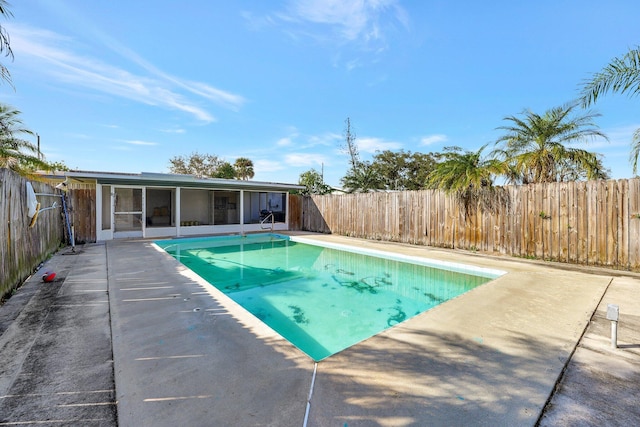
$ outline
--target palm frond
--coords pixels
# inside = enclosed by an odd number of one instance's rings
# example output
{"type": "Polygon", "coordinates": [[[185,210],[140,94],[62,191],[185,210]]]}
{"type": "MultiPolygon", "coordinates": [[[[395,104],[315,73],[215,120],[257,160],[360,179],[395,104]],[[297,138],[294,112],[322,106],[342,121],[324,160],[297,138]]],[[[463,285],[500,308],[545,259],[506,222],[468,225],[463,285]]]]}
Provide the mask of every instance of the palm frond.
{"type": "Polygon", "coordinates": [[[580,98],[580,103],[585,107],[589,106],[597,100],[599,96],[603,95],[609,92],[614,92],[622,94],[627,93],[632,96],[640,94],[640,48],[635,48],[628,51],[625,55],[612,59],[610,63],[601,70],[593,75],[592,78],[583,82],[580,98]]]}
{"type": "Polygon", "coordinates": [[[632,166],[632,171],[634,175],[637,175],[638,158],[640,155],[640,128],[634,132],[632,139],[630,157],[630,162],[632,166]]]}
{"type": "Polygon", "coordinates": [[[513,124],[497,128],[508,131],[495,142],[499,147],[493,150],[507,165],[505,175],[510,183],[554,182],[563,180],[568,176],[588,178],[603,176],[602,167],[594,160],[593,153],[568,147],[567,143],[587,141],[598,138],[607,139],[606,135],[599,130],[594,121],[599,114],[589,111],[574,116],[574,111],[578,105],[574,102],[550,109],[541,115],[525,110],[522,118],[511,116],[504,118],[513,124]]]}

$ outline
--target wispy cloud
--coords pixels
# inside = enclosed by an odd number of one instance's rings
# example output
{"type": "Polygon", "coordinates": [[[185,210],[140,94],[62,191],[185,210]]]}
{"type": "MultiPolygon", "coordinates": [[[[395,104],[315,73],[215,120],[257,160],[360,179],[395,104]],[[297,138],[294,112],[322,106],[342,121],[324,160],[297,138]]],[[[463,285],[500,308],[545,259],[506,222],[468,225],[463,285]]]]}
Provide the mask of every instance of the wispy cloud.
{"type": "MultiPolygon", "coordinates": [[[[638,124],[607,129],[603,129],[603,133],[608,136],[610,145],[615,146],[623,146],[627,147],[631,144],[633,137],[634,133],[640,128],[640,122],[638,124]]],[[[608,144],[605,141],[603,144],[604,145],[608,144]]]]}
{"type": "MultiPolygon", "coordinates": [[[[264,17],[256,17],[249,13],[242,14],[251,27],[258,30],[275,26],[281,29],[287,36],[296,41],[305,40],[312,40],[321,45],[327,46],[334,50],[341,47],[351,47],[357,50],[375,54],[385,51],[389,46],[389,32],[396,32],[398,28],[408,29],[410,20],[407,13],[400,5],[399,0],[289,0],[283,9],[264,17]]],[[[348,72],[365,64],[363,58],[342,58],[340,54],[334,57],[335,64],[343,63],[348,72]]]]}
{"type": "Polygon", "coordinates": [[[399,22],[406,26],[408,22],[408,17],[406,13],[399,5],[398,0],[290,0],[286,11],[278,15],[282,19],[293,23],[318,24],[332,28],[334,33],[340,36],[342,40],[350,42],[357,41],[368,43],[385,39],[381,23],[383,17],[391,15],[399,22]]]}
{"type": "Polygon", "coordinates": [[[188,95],[195,95],[203,99],[234,110],[242,106],[245,100],[242,96],[221,90],[201,82],[192,82],[175,77],[161,71],[124,46],[117,45],[119,55],[142,68],[143,73],[135,73],[121,67],[109,64],[91,54],[81,54],[81,44],[75,40],[50,31],[15,24],[10,26],[12,48],[15,54],[29,63],[30,68],[35,71],[47,74],[61,82],[78,87],[83,87],[113,96],[117,96],[150,105],[182,111],[204,122],[211,122],[217,119],[201,105],[203,101],[191,99],[188,95]]]}
{"type": "Polygon", "coordinates": [[[318,146],[328,147],[333,146],[338,146],[343,137],[337,134],[329,132],[316,135],[310,135],[302,134],[293,126],[288,129],[288,134],[280,138],[276,141],[276,146],[281,147],[287,147],[294,146],[298,149],[306,149],[318,146]]]}
{"type": "Polygon", "coordinates": [[[445,142],[448,140],[447,136],[443,134],[435,134],[433,135],[429,135],[421,138],[420,143],[425,146],[445,142]]]}
{"type": "Polygon", "coordinates": [[[308,139],[310,146],[338,146],[344,139],[343,135],[331,132],[327,132],[322,134],[310,136],[308,139]]]}
{"type": "Polygon", "coordinates": [[[284,162],[288,165],[294,167],[315,167],[320,166],[329,162],[329,159],[325,156],[321,154],[317,153],[289,153],[284,156],[284,162]]]}
{"type": "Polygon", "coordinates": [[[589,139],[585,145],[585,141],[577,141],[567,144],[572,147],[584,148],[590,151],[599,150],[617,149],[622,148],[626,150],[630,149],[631,144],[634,132],[638,129],[640,129],[640,124],[630,125],[605,129],[600,130],[607,136],[608,140],[603,138],[598,137],[594,139],[589,139]]]}
{"type": "Polygon", "coordinates": [[[380,138],[370,137],[366,137],[362,138],[357,138],[356,141],[357,146],[360,152],[364,152],[373,154],[378,151],[392,150],[398,150],[402,148],[402,144],[398,142],[386,141],[380,138]]]}
{"type": "Polygon", "coordinates": [[[285,137],[278,139],[276,142],[276,146],[280,147],[284,147],[291,146],[293,143],[293,141],[291,137],[285,137]]]}
{"type": "Polygon", "coordinates": [[[153,142],[136,140],[123,140],[122,142],[126,143],[126,144],[142,146],[155,146],[159,144],[157,142],[153,142]]]}
{"type": "Polygon", "coordinates": [[[177,128],[175,129],[162,129],[159,131],[166,133],[178,134],[182,134],[186,133],[186,130],[181,128],[177,128]]]}
{"type": "Polygon", "coordinates": [[[256,174],[261,173],[267,173],[280,171],[285,169],[285,165],[281,162],[267,159],[259,159],[254,162],[254,169],[256,174]]]}

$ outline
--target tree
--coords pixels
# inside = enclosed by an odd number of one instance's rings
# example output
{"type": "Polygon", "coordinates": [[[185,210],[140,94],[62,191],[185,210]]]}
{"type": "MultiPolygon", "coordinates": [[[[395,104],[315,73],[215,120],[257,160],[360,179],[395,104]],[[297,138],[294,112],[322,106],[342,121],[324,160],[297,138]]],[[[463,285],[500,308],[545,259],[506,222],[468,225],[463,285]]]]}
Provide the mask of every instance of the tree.
{"type": "Polygon", "coordinates": [[[403,150],[396,152],[385,150],[374,155],[371,165],[372,173],[379,178],[381,189],[394,190],[418,190],[424,188],[427,175],[432,171],[436,163],[435,156],[431,153],[427,154],[406,152],[403,150]]]}
{"type": "Polygon", "coordinates": [[[306,195],[316,194],[321,195],[328,194],[332,192],[332,190],[330,186],[324,183],[323,177],[319,172],[314,169],[311,169],[299,175],[298,185],[304,185],[305,189],[299,191],[299,194],[306,195]]]}
{"type": "Polygon", "coordinates": [[[366,192],[373,189],[381,188],[382,184],[372,167],[370,162],[360,160],[359,151],[355,141],[356,137],[355,132],[351,130],[350,118],[345,119],[345,132],[344,130],[345,142],[344,150],[349,156],[350,168],[345,176],[340,181],[347,192],[353,192],[357,191],[366,192]]]}
{"type": "Polygon", "coordinates": [[[59,162],[48,162],[48,170],[55,171],[68,171],[71,169],[65,164],[64,160],[59,162]]]}
{"type": "Polygon", "coordinates": [[[419,153],[417,152],[410,155],[410,158],[407,164],[407,181],[405,185],[407,190],[419,190],[425,188],[427,177],[436,166],[437,162],[435,153],[419,153]]]}
{"type": "Polygon", "coordinates": [[[213,177],[218,178],[228,179],[232,179],[236,178],[236,168],[228,162],[224,161],[218,165],[217,169],[213,177]]]}
{"type": "Polygon", "coordinates": [[[372,173],[379,177],[379,181],[381,185],[380,189],[397,190],[402,190],[406,189],[407,175],[407,165],[409,154],[403,151],[397,152],[393,152],[389,150],[385,150],[374,155],[371,165],[372,173]]]}
{"type": "Polygon", "coordinates": [[[242,157],[238,157],[235,162],[233,166],[235,170],[235,178],[242,180],[248,180],[253,178],[255,174],[254,173],[254,164],[250,159],[242,157]]]}
{"type": "MultiPolygon", "coordinates": [[[[169,169],[171,173],[182,174],[188,174],[200,177],[218,178],[220,174],[225,174],[225,169],[228,173],[229,168],[225,165],[229,165],[233,171],[233,167],[227,162],[219,158],[218,156],[209,154],[201,154],[197,152],[193,152],[190,156],[177,156],[170,159],[170,165],[169,169]]],[[[231,178],[235,176],[235,171],[232,172],[231,178]]]]}
{"type": "Polygon", "coordinates": [[[505,201],[506,193],[494,187],[494,178],[505,171],[505,163],[497,159],[483,157],[482,153],[487,146],[486,144],[476,151],[464,151],[459,147],[445,147],[444,152],[439,155],[440,159],[433,170],[427,177],[426,183],[427,187],[441,190],[448,194],[453,194],[464,207],[467,212],[474,209],[479,204],[483,209],[491,210],[505,201]]]}
{"type": "Polygon", "coordinates": [[[594,124],[593,119],[600,115],[590,112],[572,116],[577,104],[568,104],[563,106],[552,108],[541,115],[525,110],[523,119],[513,116],[505,117],[511,124],[497,128],[508,132],[498,139],[495,145],[503,145],[494,151],[493,155],[502,158],[509,167],[504,172],[510,182],[523,184],[534,183],[557,182],[579,177],[587,179],[604,179],[608,177],[597,154],[583,149],[569,147],[565,144],[584,142],[597,137],[608,139],[594,124]]]}
{"type": "Polygon", "coordinates": [[[21,112],[6,104],[0,104],[0,166],[11,169],[23,175],[27,175],[31,172],[38,169],[51,169],[44,160],[36,145],[20,137],[23,135],[35,135],[32,131],[25,127],[19,116],[21,112]]]}
{"type": "MultiPolygon", "coordinates": [[[[13,59],[13,53],[10,46],[10,41],[8,33],[4,27],[0,26],[0,53],[4,53],[6,57],[13,59]]],[[[11,12],[8,9],[8,2],[5,0],[0,0],[0,15],[9,18],[13,16],[11,12]]],[[[8,70],[4,65],[0,64],[0,78],[11,84],[11,78],[10,74],[8,70]]]]}
{"type": "Polygon", "coordinates": [[[356,169],[349,170],[345,176],[341,178],[341,184],[348,193],[358,192],[367,192],[378,189],[384,188],[383,184],[380,180],[379,174],[378,176],[372,167],[370,161],[358,162],[356,169]]]}
{"type": "MultiPolygon", "coordinates": [[[[580,101],[585,108],[596,102],[599,96],[611,92],[623,94],[628,93],[631,97],[640,94],[640,47],[635,49],[630,49],[625,55],[615,58],[599,72],[595,73],[591,79],[584,82],[582,86],[580,101]]],[[[634,175],[637,175],[638,157],[640,154],[640,128],[634,132],[632,137],[630,157],[634,175]]]]}

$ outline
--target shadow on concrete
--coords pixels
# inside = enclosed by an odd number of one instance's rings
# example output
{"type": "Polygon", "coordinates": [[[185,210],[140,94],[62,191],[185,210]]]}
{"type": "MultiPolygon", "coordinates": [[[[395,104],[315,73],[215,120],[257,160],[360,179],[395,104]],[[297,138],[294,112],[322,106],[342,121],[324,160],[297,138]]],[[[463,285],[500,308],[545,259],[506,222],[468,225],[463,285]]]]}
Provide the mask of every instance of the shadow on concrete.
{"type": "Polygon", "coordinates": [[[66,425],[115,426],[117,421],[108,304],[106,296],[106,273],[100,268],[93,268],[93,261],[105,262],[99,251],[81,260],[74,270],[74,275],[65,276],[69,269],[66,260],[55,258],[40,270],[58,271],[57,280],[51,283],[42,283],[41,275],[35,274],[0,311],[3,329],[0,333],[0,425],[66,425]]]}
{"type": "MultiPolygon", "coordinates": [[[[620,342],[617,348],[611,346],[610,323],[605,317],[605,304],[601,304],[599,311],[593,317],[588,329],[576,350],[561,380],[540,421],[540,426],[623,426],[640,425],[640,406],[638,406],[640,377],[640,345],[628,343],[640,342],[640,316],[625,313],[621,318],[618,337],[620,342]]],[[[628,307],[631,302],[622,300],[623,308],[628,307]]]]}
{"type": "Polygon", "coordinates": [[[310,425],[391,425],[408,426],[433,425],[534,425],[554,385],[553,371],[557,372],[568,355],[561,350],[547,347],[542,340],[533,339],[528,335],[511,332],[509,353],[498,351],[483,343],[481,339],[468,340],[456,335],[444,336],[427,331],[402,333],[396,339],[387,334],[373,338],[320,363],[313,400],[310,425]]]}
{"type": "Polygon", "coordinates": [[[301,426],[305,413],[306,401],[314,364],[309,358],[243,310],[229,310],[212,296],[210,287],[167,254],[153,249],[150,242],[116,242],[108,244],[109,280],[119,421],[121,425],[260,425],[301,426]]]}

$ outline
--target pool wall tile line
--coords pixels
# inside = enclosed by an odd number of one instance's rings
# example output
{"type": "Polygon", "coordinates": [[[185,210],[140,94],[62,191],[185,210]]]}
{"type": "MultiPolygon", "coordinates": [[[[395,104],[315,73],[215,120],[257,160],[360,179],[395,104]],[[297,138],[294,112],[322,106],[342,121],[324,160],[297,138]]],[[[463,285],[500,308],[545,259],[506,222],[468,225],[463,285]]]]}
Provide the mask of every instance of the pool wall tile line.
{"type": "Polygon", "coordinates": [[[447,269],[458,272],[470,274],[479,274],[491,278],[496,278],[506,274],[506,271],[463,264],[446,261],[393,253],[367,248],[367,249],[350,246],[338,243],[331,243],[295,236],[290,236],[292,241],[331,248],[389,259],[399,260],[398,261],[414,263],[431,267],[447,269]]]}

